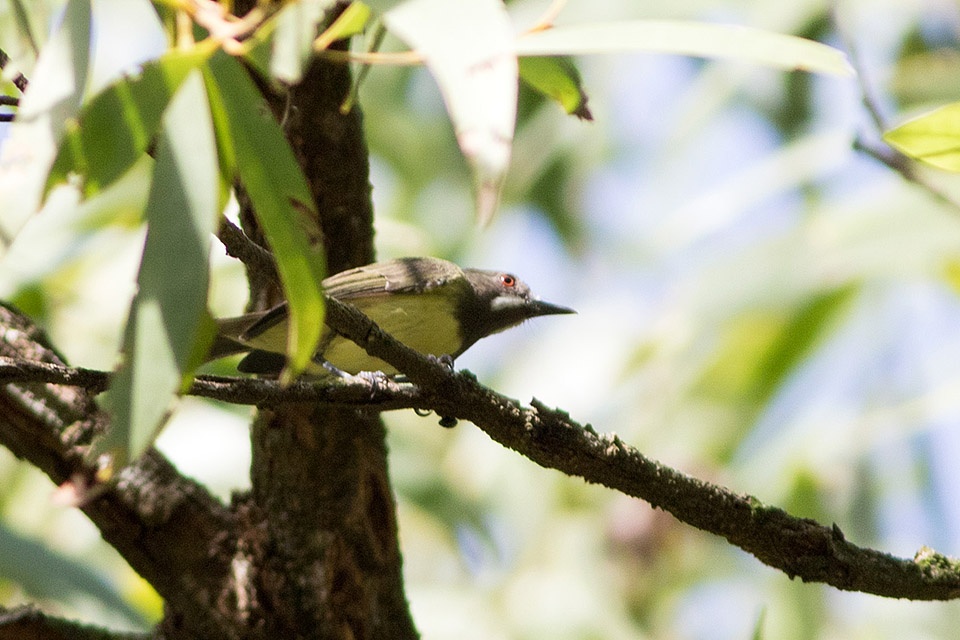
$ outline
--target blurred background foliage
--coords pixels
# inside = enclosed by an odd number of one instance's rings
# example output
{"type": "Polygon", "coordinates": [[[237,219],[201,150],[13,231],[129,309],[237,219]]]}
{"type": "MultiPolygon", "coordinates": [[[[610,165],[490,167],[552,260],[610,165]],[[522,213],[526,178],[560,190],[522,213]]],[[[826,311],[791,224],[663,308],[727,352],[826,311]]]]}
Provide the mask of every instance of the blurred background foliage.
{"type": "MultiPolygon", "coordinates": [[[[907,557],[923,545],[960,557],[960,436],[960,211],[853,149],[854,140],[877,146],[880,133],[865,112],[857,81],[668,56],[624,55],[578,59],[595,122],[579,122],[522,87],[513,165],[498,218],[485,230],[474,226],[470,178],[434,83],[424,69],[374,68],[359,93],[370,145],[379,256],[436,255],[467,265],[514,270],[546,299],[579,309],[579,316],[542,319],[479,344],[457,362],[497,390],[526,401],[534,396],[626,441],[671,466],[843,529],[852,542],[907,557]]],[[[449,431],[408,411],[386,414],[409,596],[415,619],[426,638],[747,638],[937,638],[954,636],[960,603],[909,603],[802,584],[644,504],[544,469],[496,445],[466,422],[449,431]]],[[[643,18],[674,18],[738,23],[855,47],[857,66],[888,124],[960,96],[959,11],[954,3],[931,0],[844,0],[832,8],[822,1],[704,0],[664,1],[574,0],[558,23],[643,18]]],[[[38,217],[26,228],[0,269],[0,295],[35,315],[74,365],[113,367],[141,246],[146,172],[136,169],[69,219],[38,217]]],[[[51,506],[49,481],[2,450],[0,454],[0,603],[38,601],[49,610],[122,628],[139,628],[160,615],[160,603],[78,512],[51,506]]],[[[158,443],[179,467],[225,498],[246,487],[248,410],[187,400],[158,443]]],[[[95,8],[99,32],[92,90],[158,50],[163,39],[123,0],[99,0],[95,8]]],[[[242,268],[219,255],[214,261],[210,305],[221,316],[243,308],[242,268]]],[[[31,44],[18,38],[11,4],[0,12],[0,43],[29,69],[31,44]]],[[[547,3],[520,0],[509,5],[520,24],[530,24],[547,3]]],[[[31,17],[42,35],[62,3],[40,1],[31,17]]],[[[956,177],[924,171],[923,177],[960,201],[956,177]]]]}

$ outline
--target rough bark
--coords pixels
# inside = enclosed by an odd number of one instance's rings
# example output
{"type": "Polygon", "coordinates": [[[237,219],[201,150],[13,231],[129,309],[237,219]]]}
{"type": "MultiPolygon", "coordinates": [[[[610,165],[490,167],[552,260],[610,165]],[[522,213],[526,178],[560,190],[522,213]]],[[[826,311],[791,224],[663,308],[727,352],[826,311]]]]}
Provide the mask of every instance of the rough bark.
{"type": "MultiPolygon", "coordinates": [[[[264,518],[264,544],[269,548],[258,580],[263,607],[272,614],[264,623],[265,637],[340,638],[417,638],[403,589],[394,500],[388,474],[384,428],[377,413],[303,403],[287,403],[259,412],[252,429],[252,493],[242,501],[264,518]]],[[[330,273],[373,261],[373,235],[367,151],[358,107],[344,115],[339,109],[351,86],[348,67],[317,60],[310,65],[300,83],[286,91],[265,90],[307,178],[318,213],[318,222],[330,273]]],[[[261,309],[277,300],[273,279],[251,277],[251,300],[261,309]]],[[[240,216],[249,235],[259,241],[254,214],[247,205],[240,216]]]]}

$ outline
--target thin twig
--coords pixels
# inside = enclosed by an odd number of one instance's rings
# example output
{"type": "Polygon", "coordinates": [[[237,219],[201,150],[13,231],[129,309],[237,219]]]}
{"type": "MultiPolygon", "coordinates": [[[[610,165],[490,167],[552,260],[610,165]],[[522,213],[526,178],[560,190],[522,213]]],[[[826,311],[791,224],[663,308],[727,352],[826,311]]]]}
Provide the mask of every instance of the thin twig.
{"type": "Polygon", "coordinates": [[[424,56],[414,51],[408,51],[391,53],[375,52],[355,52],[332,49],[324,49],[316,52],[319,56],[333,62],[366,64],[372,65],[407,66],[416,66],[424,63],[424,56]]]}
{"type": "MultiPolygon", "coordinates": [[[[915,161],[889,146],[869,143],[859,136],[854,140],[853,148],[878,161],[898,174],[903,178],[924,190],[940,203],[960,212],[960,202],[924,177],[917,169],[915,161]]],[[[878,136],[882,137],[888,127],[870,82],[858,48],[839,20],[837,2],[831,5],[831,15],[835,29],[846,51],[852,67],[854,68],[862,103],[872,122],[878,136]]]]}
{"type": "Polygon", "coordinates": [[[225,247],[227,254],[243,262],[249,270],[279,281],[276,263],[271,253],[266,249],[256,243],[247,236],[242,229],[225,217],[222,217],[217,233],[217,237],[225,247]]]}
{"type": "Polygon", "coordinates": [[[533,33],[546,30],[552,28],[555,21],[566,5],[566,0],[554,0],[551,4],[532,26],[527,29],[524,33],[533,33]]]}
{"type": "MultiPolygon", "coordinates": [[[[22,92],[25,92],[28,86],[29,82],[25,76],[21,73],[17,73],[12,80],[13,84],[22,92]]],[[[0,48],[0,70],[4,70],[11,59],[8,54],[0,48]]]]}
{"type": "MultiPolygon", "coordinates": [[[[548,407],[533,399],[528,407],[480,385],[471,374],[457,373],[397,342],[356,309],[328,297],[327,320],[333,329],[360,345],[369,354],[387,362],[406,374],[416,386],[408,391],[420,400],[417,404],[448,417],[471,421],[497,442],[543,466],[602,485],[643,500],[700,529],[719,535],[768,564],[804,581],[820,581],[841,589],[916,600],[945,600],[960,597],[960,574],[956,562],[925,547],[912,559],[902,559],[848,542],[838,526],[823,526],[810,519],[794,517],[780,509],[762,504],[758,499],[693,478],[649,458],[613,434],[600,434],[589,425],[579,424],[562,411],[548,407]]],[[[294,393],[270,381],[242,381],[281,393],[294,393]]],[[[388,387],[386,381],[378,380],[388,394],[403,393],[405,389],[388,387]]],[[[14,372],[33,368],[7,360],[14,372]]]]}

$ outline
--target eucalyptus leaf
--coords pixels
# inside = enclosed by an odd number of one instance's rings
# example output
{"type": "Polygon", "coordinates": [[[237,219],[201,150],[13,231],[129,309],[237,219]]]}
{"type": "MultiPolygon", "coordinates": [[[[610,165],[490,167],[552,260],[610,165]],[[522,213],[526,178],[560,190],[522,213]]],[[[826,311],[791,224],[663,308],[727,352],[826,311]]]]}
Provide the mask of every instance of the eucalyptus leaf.
{"type": "Polygon", "coordinates": [[[211,343],[215,330],[206,308],[210,235],[216,227],[219,212],[220,186],[214,133],[201,76],[196,71],[185,80],[164,115],[151,188],[147,204],[148,231],[138,278],[138,292],[133,301],[123,341],[123,361],[104,400],[113,420],[103,438],[96,445],[96,453],[109,453],[114,469],[143,453],[153,442],[179,394],[184,390],[211,343]]]}
{"type": "Polygon", "coordinates": [[[581,77],[573,61],[566,56],[527,56],[519,59],[519,73],[522,80],[537,91],[559,103],[567,113],[585,120],[593,120],[592,115],[587,106],[587,97],[583,89],[581,77]]]}
{"type": "Polygon", "coordinates": [[[301,169],[281,130],[254,84],[236,59],[219,52],[213,57],[205,75],[223,168],[236,172],[252,201],[256,214],[276,259],[279,273],[291,313],[288,348],[289,364],[287,375],[294,375],[305,368],[315,351],[323,327],[324,311],[321,282],[325,276],[322,235],[316,221],[312,197],[301,169]]]}
{"type": "Polygon", "coordinates": [[[40,208],[46,177],[66,128],[65,123],[79,111],[88,76],[91,29],[91,12],[89,0],[70,0],[58,27],[41,51],[36,66],[32,71],[30,84],[19,105],[17,116],[0,151],[0,201],[4,204],[0,215],[0,251],[4,251],[27,219],[40,208]]]}
{"type": "Polygon", "coordinates": [[[768,66],[846,76],[853,75],[853,70],[843,53],[835,48],[810,40],[749,27],[699,22],[645,20],[561,26],[526,34],[517,39],[516,54],[523,56],[605,54],[628,52],[649,52],[717,58],[731,58],[768,66]]]}
{"type": "Polygon", "coordinates": [[[908,121],[896,128],[885,133],[883,138],[889,144],[903,153],[917,160],[947,171],[960,172],[960,101],[939,108],[931,112],[908,121]]]}
{"type": "Polygon", "coordinates": [[[133,165],[146,151],[153,139],[167,105],[191,70],[195,69],[211,55],[214,49],[209,43],[186,50],[171,50],[156,61],[146,62],[139,74],[122,78],[100,93],[84,107],[76,121],[72,121],[49,175],[45,191],[49,191],[56,184],[67,181],[72,174],[80,174],[82,181],[82,190],[85,197],[93,196],[111,184],[133,165]]]}
{"type": "Polygon", "coordinates": [[[276,28],[272,35],[270,65],[270,76],[289,84],[295,84],[300,81],[307,65],[313,57],[313,43],[318,31],[318,26],[325,18],[327,13],[336,3],[332,0],[303,0],[298,2],[287,3],[274,19],[276,23],[276,28]]]}
{"type": "Polygon", "coordinates": [[[49,548],[40,542],[26,537],[0,523],[0,577],[11,581],[20,587],[32,598],[46,599],[69,603],[76,603],[92,597],[136,626],[146,626],[147,622],[143,614],[131,606],[111,582],[107,575],[91,568],[85,560],[71,558],[49,548]]]}
{"type": "Polygon", "coordinates": [[[455,129],[460,148],[471,165],[474,176],[477,214],[482,224],[489,222],[497,208],[501,186],[509,164],[517,109],[518,64],[513,49],[514,37],[512,24],[500,0],[467,0],[453,3],[446,0],[409,0],[385,13],[383,19],[388,29],[407,43],[423,58],[439,86],[455,129]]]}

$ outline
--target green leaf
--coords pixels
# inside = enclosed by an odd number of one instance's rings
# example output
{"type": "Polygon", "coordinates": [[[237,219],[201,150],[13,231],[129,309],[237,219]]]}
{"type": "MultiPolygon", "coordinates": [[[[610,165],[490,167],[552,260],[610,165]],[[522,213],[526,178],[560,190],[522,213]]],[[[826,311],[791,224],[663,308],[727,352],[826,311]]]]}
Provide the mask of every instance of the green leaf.
{"type": "Polygon", "coordinates": [[[113,580],[108,576],[90,568],[87,559],[73,559],[53,550],[34,540],[23,536],[0,523],[0,577],[13,582],[31,598],[56,601],[76,604],[94,598],[132,624],[143,627],[148,622],[142,613],[133,608],[118,591],[113,580]]]}
{"type": "Polygon", "coordinates": [[[325,275],[322,235],[317,225],[312,198],[306,180],[282,131],[239,61],[219,52],[212,59],[205,76],[221,152],[231,162],[251,199],[258,219],[275,258],[291,313],[287,352],[289,359],[288,375],[295,375],[308,364],[317,346],[323,325],[324,311],[321,283],[325,275]]]}
{"type": "Polygon", "coordinates": [[[816,295],[787,316],[770,313],[739,315],[733,324],[726,329],[723,343],[715,359],[704,372],[699,384],[700,388],[714,397],[722,397],[747,403],[758,408],[767,402],[782,383],[796,368],[822,341],[836,325],[836,321],[848,307],[848,303],[859,290],[855,284],[816,295]]]}
{"type": "Polygon", "coordinates": [[[561,26],[522,35],[516,42],[517,55],[524,56],[603,54],[631,51],[674,54],[704,57],[733,58],[758,64],[782,68],[847,76],[854,74],[852,68],[842,52],[826,45],[805,39],[742,26],[680,21],[654,21],[650,20],[561,26]]]}
{"type": "Polygon", "coordinates": [[[216,50],[209,42],[186,51],[172,50],[157,60],[145,64],[139,75],[122,78],[98,95],[84,107],[77,120],[72,122],[61,145],[47,181],[45,192],[57,184],[67,181],[70,174],[80,174],[84,196],[89,197],[99,192],[121,176],[147,149],[155,134],[167,105],[190,71],[202,64],[216,50]]]}
{"type": "Polygon", "coordinates": [[[31,82],[21,101],[16,118],[0,152],[0,201],[3,205],[0,215],[0,251],[5,250],[27,219],[39,209],[46,177],[55,156],[58,143],[64,135],[65,123],[78,112],[87,81],[90,43],[90,0],[69,0],[58,28],[44,47],[31,74],[31,82]]]}
{"type": "MultiPolygon", "coordinates": [[[[12,0],[11,7],[16,27],[15,33],[24,43],[35,56],[39,55],[42,43],[46,30],[45,26],[38,28],[39,25],[46,25],[49,17],[45,7],[39,3],[34,3],[31,11],[22,0],[12,0]]],[[[8,44],[5,48],[9,54],[8,44]]]]}
{"type": "Polygon", "coordinates": [[[592,115],[587,106],[587,97],[582,87],[582,82],[579,72],[571,59],[563,56],[536,56],[519,59],[519,68],[520,78],[537,91],[559,103],[567,113],[586,120],[593,120],[592,115]]]}
{"type": "Polygon", "coordinates": [[[836,289],[819,293],[795,311],[784,326],[778,338],[760,361],[757,376],[755,380],[757,394],[762,401],[766,401],[779,386],[814,349],[821,344],[824,339],[837,325],[837,321],[850,307],[850,302],[860,290],[856,283],[836,289]]]}
{"type": "Polygon", "coordinates": [[[945,263],[943,268],[942,277],[950,288],[955,294],[960,295],[960,260],[953,258],[945,263]]]}
{"type": "Polygon", "coordinates": [[[208,279],[209,240],[218,220],[220,187],[215,138],[201,76],[196,71],[184,81],[164,116],[147,208],[148,230],[138,278],[138,294],[134,298],[124,337],[123,361],[104,400],[113,420],[105,436],[97,443],[96,453],[110,453],[114,469],[142,454],[152,443],[169,414],[173,402],[189,382],[213,338],[214,326],[206,310],[208,279]]]}
{"type": "Polygon", "coordinates": [[[313,43],[318,31],[318,26],[326,17],[327,13],[336,3],[332,0],[302,0],[288,3],[270,20],[259,29],[255,33],[248,41],[245,56],[263,76],[272,78],[291,85],[299,82],[307,65],[313,58],[313,43]]]}
{"type": "Polygon", "coordinates": [[[326,49],[334,42],[351,37],[363,32],[371,16],[371,9],[362,2],[352,2],[341,14],[314,42],[314,48],[319,49],[326,49]]]}
{"type": "Polygon", "coordinates": [[[908,121],[896,128],[885,133],[883,139],[889,144],[907,156],[944,170],[960,173],[960,102],[941,107],[931,112],[908,121]]]}
{"type": "Polygon", "coordinates": [[[383,19],[388,29],[403,40],[423,57],[439,86],[455,129],[459,146],[473,169],[478,217],[483,224],[490,221],[497,208],[500,191],[510,160],[517,107],[518,64],[513,49],[515,38],[512,25],[501,0],[463,0],[459,2],[444,0],[409,0],[385,13],[383,19]]]}

